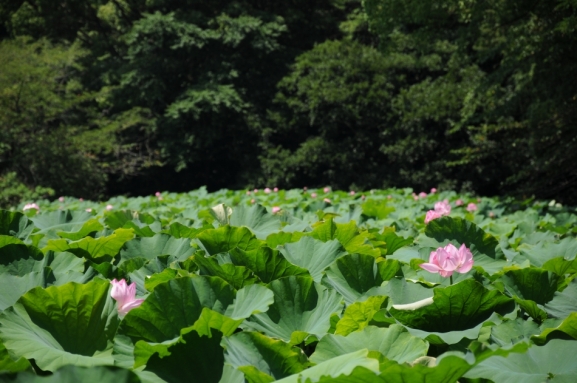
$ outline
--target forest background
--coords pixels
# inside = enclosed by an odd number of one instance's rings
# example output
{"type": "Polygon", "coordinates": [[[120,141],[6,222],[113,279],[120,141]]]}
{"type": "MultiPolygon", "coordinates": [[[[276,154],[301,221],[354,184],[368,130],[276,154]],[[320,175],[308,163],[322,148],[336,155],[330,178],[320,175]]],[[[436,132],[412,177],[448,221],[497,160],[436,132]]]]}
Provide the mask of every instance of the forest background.
{"type": "Polygon", "coordinates": [[[144,195],[158,191],[187,191],[206,184],[209,189],[275,186],[284,188],[330,186],[336,189],[361,189],[412,186],[417,192],[435,187],[493,195],[550,198],[572,205],[577,202],[577,0],[266,0],[239,1],[199,0],[0,0],[0,206],[8,206],[26,200],[64,195],[97,199],[119,194],[144,195]]]}

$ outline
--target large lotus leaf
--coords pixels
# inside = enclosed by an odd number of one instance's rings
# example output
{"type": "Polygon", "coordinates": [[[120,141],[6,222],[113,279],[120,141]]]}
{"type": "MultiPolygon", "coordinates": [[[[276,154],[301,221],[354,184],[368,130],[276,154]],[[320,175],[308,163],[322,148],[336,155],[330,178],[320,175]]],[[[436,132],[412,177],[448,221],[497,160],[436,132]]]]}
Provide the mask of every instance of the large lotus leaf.
{"type": "Polygon", "coordinates": [[[27,238],[34,228],[33,222],[28,219],[25,215],[19,212],[15,212],[4,210],[0,210],[0,235],[9,235],[17,238],[23,240],[27,238]]]}
{"type": "Polygon", "coordinates": [[[551,316],[555,318],[564,318],[576,311],[577,305],[577,282],[574,278],[565,289],[561,292],[555,292],[553,299],[544,305],[545,311],[551,316]]]}
{"type": "Polygon", "coordinates": [[[541,345],[547,342],[548,340],[564,334],[568,335],[574,339],[577,339],[577,312],[573,312],[566,318],[557,326],[550,328],[546,328],[541,334],[537,335],[536,334],[531,338],[534,343],[541,345]]]}
{"type": "Polygon", "coordinates": [[[194,248],[191,247],[189,239],[185,238],[178,239],[166,234],[157,234],[152,237],[136,238],[126,243],[124,248],[120,253],[121,263],[134,258],[144,258],[150,260],[160,256],[166,255],[170,256],[168,262],[179,261],[184,261],[194,253],[194,248]]]}
{"type": "Polygon", "coordinates": [[[308,237],[304,237],[295,243],[288,243],[279,247],[280,251],[288,261],[296,265],[309,271],[315,282],[320,283],[324,270],[336,260],[346,254],[340,243],[336,240],[324,242],[308,237]]]}
{"type": "Polygon", "coordinates": [[[110,282],[103,280],[94,280],[86,284],[69,283],[63,286],[43,288],[37,287],[22,296],[15,305],[0,314],[0,336],[5,346],[14,356],[35,359],[36,364],[43,370],[53,371],[64,365],[71,364],[81,366],[112,365],[112,341],[118,325],[118,318],[114,302],[108,293],[110,282]]]}
{"type": "Polygon", "coordinates": [[[44,237],[39,245],[41,247],[45,245],[47,240],[59,238],[57,232],[74,232],[80,230],[85,222],[93,218],[92,214],[90,212],[80,211],[59,210],[51,212],[37,215],[37,216],[30,218],[36,227],[40,229],[39,234],[45,235],[44,237]]]}
{"type": "Polygon", "coordinates": [[[106,236],[97,238],[87,237],[77,241],[69,242],[65,239],[49,240],[47,245],[42,249],[45,253],[48,251],[63,252],[67,251],[90,260],[96,263],[109,262],[118,254],[124,245],[134,237],[133,229],[116,229],[113,234],[106,236]]]}
{"type": "Polygon", "coordinates": [[[218,383],[223,375],[224,361],[224,353],[220,344],[223,334],[214,329],[211,334],[205,335],[200,335],[197,331],[193,330],[182,335],[179,341],[174,344],[165,346],[166,351],[153,354],[149,359],[146,365],[146,371],[150,371],[166,381],[172,383],[218,383]]]}
{"type": "MultiPolygon", "coordinates": [[[[17,382],[24,383],[103,383],[107,382],[124,383],[140,383],[141,381],[137,374],[129,370],[117,367],[107,366],[81,367],[71,365],[60,368],[51,375],[47,376],[40,376],[28,372],[20,373],[15,377],[17,382]]],[[[0,375],[0,383],[14,382],[13,378],[0,375]]]]}
{"type": "Polygon", "coordinates": [[[14,237],[6,235],[0,235],[0,274],[7,273],[20,276],[27,274],[33,271],[40,271],[41,263],[37,262],[43,258],[44,256],[38,248],[24,244],[22,241],[14,237]]]}
{"type": "Polygon", "coordinates": [[[400,363],[410,363],[418,358],[427,354],[428,346],[427,342],[411,335],[404,327],[395,324],[387,328],[380,328],[372,326],[368,326],[361,331],[357,331],[344,336],[328,334],[323,337],[317,345],[314,353],[311,355],[310,360],[317,364],[341,355],[366,348],[371,351],[377,351],[384,355],[387,359],[394,360],[400,363]]]}
{"type": "Polygon", "coordinates": [[[179,222],[172,222],[166,230],[162,230],[161,233],[167,234],[175,238],[190,238],[188,239],[196,238],[199,233],[205,230],[205,228],[201,228],[189,227],[179,222]]]}
{"type": "Polygon", "coordinates": [[[254,314],[262,313],[267,311],[270,305],[274,304],[274,293],[269,289],[264,286],[252,284],[254,285],[248,285],[237,291],[233,304],[228,307],[225,313],[228,316],[233,319],[245,319],[254,314]]]}
{"type": "Polygon", "coordinates": [[[336,377],[349,374],[356,368],[361,367],[373,372],[373,375],[379,371],[379,362],[375,359],[368,357],[368,349],[361,350],[338,356],[298,373],[277,381],[277,383],[304,383],[321,381],[321,377],[336,377]]]}
{"type": "Polygon", "coordinates": [[[267,283],[280,278],[293,275],[308,275],[308,270],[294,265],[285,259],[283,255],[278,251],[265,246],[251,251],[244,251],[237,248],[230,251],[230,257],[234,265],[245,266],[253,272],[262,282],[267,283]]]}
{"type": "Polygon", "coordinates": [[[8,373],[12,373],[26,370],[32,367],[29,362],[26,358],[21,357],[16,360],[9,353],[6,349],[4,345],[0,341],[0,382],[2,382],[2,374],[8,373]]]}
{"type": "Polygon", "coordinates": [[[349,254],[338,259],[325,271],[326,277],[326,281],[344,297],[347,304],[351,304],[357,300],[363,295],[375,287],[380,286],[384,281],[392,278],[400,270],[400,263],[396,260],[384,260],[378,263],[374,256],[358,254],[349,254]]]}
{"type": "Polygon", "coordinates": [[[123,320],[119,332],[130,337],[135,342],[139,340],[158,343],[178,337],[182,328],[192,326],[200,316],[203,308],[206,307],[223,314],[228,306],[234,302],[234,292],[231,286],[220,278],[200,276],[193,276],[174,279],[156,286],[154,290],[139,307],[130,311],[123,320]]]}
{"type": "MultiPolygon", "coordinates": [[[[121,266],[129,266],[129,268],[141,266],[141,267],[128,273],[131,282],[135,282],[136,284],[137,294],[144,295],[150,291],[146,289],[147,283],[152,277],[160,274],[169,269],[170,265],[168,263],[168,256],[159,256],[161,257],[156,257],[148,261],[143,258],[134,258],[122,264],[121,266]]],[[[124,269],[123,267],[119,267],[119,269],[124,269]]]]}
{"type": "Polygon", "coordinates": [[[231,263],[226,263],[220,264],[215,257],[204,257],[204,251],[198,251],[194,257],[194,262],[198,265],[201,275],[205,275],[216,276],[221,278],[230,284],[236,289],[240,289],[244,286],[252,284],[256,282],[256,278],[250,270],[244,266],[236,266],[231,263]]]}
{"type": "Polygon", "coordinates": [[[57,286],[65,284],[69,282],[75,282],[83,284],[87,282],[97,275],[97,272],[92,268],[85,269],[85,260],[74,255],[74,254],[67,252],[63,252],[55,253],[50,251],[46,253],[43,264],[45,268],[47,268],[52,272],[54,280],[52,284],[57,286]]]}
{"type": "Polygon", "coordinates": [[[269,336],[291,341],[292,332],[298,332],[315,335],[320,338],[326,334],[330,327],[331,314],[342,312],[342,298],[336,291],[328,289],[316,283],[309,277],[291,276],[271,282],[267,287],[274,292],[274,303],[266,313],[257,314],[252,316],[242,325],[248,328],[263,332],[269,336]]]}
{"type": "Polygon", "coordinates": [[[514,320],[506,320],[501,323],[491,327],[491,335],[490,335],[492,342],[502,347],[520,342],[529,342],[533,335],[540,334],[539,325],[535,322],[531,320],[525,320],[521,318],[517,318],[514,320]]]}
{"type": "Polygon", "coordinates": [[[531,300],[542,305],[552,300],[560,282],[560,277],[552,272],[537,268],[531,267],[529,268],[508,270],[503,276],[498,279],[504,286],[505,290],[511,295],[524,299],[531,300]]]}
{"type": "Polygon", "coordinates": [[[465,244],[471,250],[474,255],[483,254],[495,259],[502,258],[502,254],[495,250],[499,243],[497,239],[491,235],[486,233],[475,224],[467,220],[457,217],[452,217],[446,216],[431,221],[426,225],[425,234],[430,237],[442,242],[446,240],[455,241],[461,244],[465,244]]]}
{"type": "Polygon", "coordinates": [[[382,306],[386,305],[387,297],[383,296],[370,296],[365,301],[355,302],[347,306],[343,315],[336,325],[335,334],[345,336],[355,331],[361,330],[367,327],[369,323],[377,312],[381,310],[382,306]]]}
{"type": "Polygon", "coordinates": [[[384,289],[386,295],[390,297],[393,304],[399,305],[402,304],[408,304],[419,301],[424,299],[433,297],[433,289],[427,287],[420,283],[408,281],[401,277],[395,277],[388,282],[384,289]]]}
{"type": "Polygon", "coordinates": [[[368,240],[366,235],[361,235],[355,222],[353,221],[343,224],[335,224],[332,219],[328,219],[324,223],[317,225],[310,235],[311,237],[319,240],[325,242],[335,239],[340,242],[347,252],[351,253],[371,255],[371,256],[376,257],[381,255],[380,251],[373,246],[368,240]]]}
{"type": "Polygon", "coordinates": [[[79,240],[87,236],[93,236],[97,232],[103,230],[104,226],[96,219],[91,219],[86,221],[78,231],[68,232],[64,231],[56,232],[59,237],[75,241],[79,240]]]}
{"type": "Polygon", "coordinates": [[[495,312],[503,315],[512,311],[515,307],[514,301],[495,290],[488,290],[475,280],[468,279],[446,288],[433,288],[434,295],[431,303],[413,310],[409,309],[398,310],[394,306],[389,311],[398,321],[410,327],[431,332],[445,332],[466,330],[473,328],[486,320],[495,312]]]}
{"type": "Polygon", "coordinates": [[[213,255],[230,251],[235,248],[238,248],[245,251],[249,251],[257,249],[262,243],[262,241],[258,240],[252,232],[245,227],[232,227],[227,225],[219,228],[206,230],[200,233],[197,237],[201,244],[208,254],[213,255]]]}
{"type": "Polygon", "coordinates": [[[375,234],[375,238],[380,241],[384,241],[386,248],[385,255],[392,255],[396,251],[401,248],[408,246],[412,244],[414,239],[411,237],[405,238],[396,234],[393,228],[385,228],[382,234],[375,234]]]}
{"type": "Polygon", "coordinates": [[[516,249],[522,253],[516,257],[515,261],[520,262],[523,260],[529,260],[530,264],[534,266],[541,267],[548,261],[558,257],[562,257],[567,260],[575,260],[577,253],[577,244],[574,237],[567,237],[557,243],[550,241],[540,241],[533,244],[524,243],[516,249]]]}
{"type": "Polygon", "coordinates": [[[395,211],[395,207],[390,205],[388,201],[382,200],[369,199],[364,203],[362,205],[362,212],[365,216],[374,218],[378,220],[386,219],[389,215],[391,213],[395,211]]]}
{"type": "Polygon", "coordinates": [[[0,275],[0,311],[2,311],[16,303],[23,294],[35,287],[45,287],[53,277],[47,270],[41,270],[43,271],[29,273],[22,276],[12,275],[7,273],[0,275]]]}
{"type": "MultiPolygon", "coordinates": [[[[280,340],[276,340],[256,332],[240,332],[224,340],[223,345],[226,350],[225,355],[226,362],[236,368],[248,366],[254,366],[259,372],[267,375],[277,380],[302,371],[308,366],[306,358],[301,350],[286,343],[280,340]]],[[[249,377],[256,374],[249,369],[241,369],[249,377]]]]}
{"type": "Polygon", "coordinates": [[[557,257],[552,259],[551,259],[544,263],[542,267],[544,269],[555,273],[560,276],[564,276],[566,274],[572,274],[577,273],[577,259],[569,260],[565,259],[565,257],[557,257]]]}
{"type": "Polygon", "coordinates": [[[268,235],[279,230],[281,227],[281,222],[278,216],[273,215],[267,212],[266,208],[257,204],[251,206],[241,205],[235,206],[230,217],[230,225],[239,227],[244,226],[248,227],[251,231],[255,233],[256,237],[264,241],[268,235]]]}
{"type": "Polygon", "coordinates": [[[577,341],[555,339],[542,346],[532,346],[525,354],[512,354],[505,358],[501,357],[493,357],[484,361],[466,373],[466,377],[471,379],[478,378],[489,379],[496,383],[538,383],[547,382],[572,383],[577,381],[577,365],[574,358],[577,353],[577,341]]]}

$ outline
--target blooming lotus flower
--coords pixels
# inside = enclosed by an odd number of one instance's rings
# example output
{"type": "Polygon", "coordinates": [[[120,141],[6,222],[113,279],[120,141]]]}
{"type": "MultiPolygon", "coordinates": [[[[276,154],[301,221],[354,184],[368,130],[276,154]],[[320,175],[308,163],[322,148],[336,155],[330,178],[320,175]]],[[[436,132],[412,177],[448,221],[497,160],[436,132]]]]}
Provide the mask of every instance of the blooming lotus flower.
{"type": "Polygon", "coordinates": [[[317,196],[317,193],[313,192],[312,194],[311,192],[311,197],[314,198],[318,197],[317,196]]]}
{"type": "Polygon", "coordinates": [[[113,286],[111,292],[111,297],[117,301],[117,306],[118,312],[121,317],[125,316],[129,311],[140,306],[145,299],[135,299],[136,291],[136,283],[134,282],[128,286],[124,278],[119,281],[115,279],[110,282],[113,286]]]}
{"type": "Polygon", "coordinates": [[[271,193],[271,189],[267,187],[264,189],[265,194],[267,194],[271,193]]]}
{"type": "Polygon", "coordinates": [[[246,193],[246,195],[251,195],[251,191],[247,190],[246,193]]]}
{"type": "Polygon", "coordinates": [[[83,198],[79,198],[79,201],[82,202],[85,200],[83,198]]]}
{"type": "Polygon", "coordinates": [[[443,277],[450,277],[454,272],[463,273],[470,271],[473,265],[473,257],[471,252],[463,243],[458,250],[453,244],[449,244],[444,247],[440,247],[435,251],[431,252],[429,262],[421,264],[420,267],[432,273],[438,273],[443,277]]]}
{"type": "Polygon", "coordinates": [[[251,199],[250,203],[251,201],[251,204],[254,204],[256,202],[255,199],[251,199]]]}
{"type": "Polygon", "coordinates": [[[324,187],[323,192],[325,193],[329,193],[330,191],[330,187],[324,187]]]}
{"type": "Polygon", "coordinates": [[[87,212],[92,212],[92,208],[88,208],[84,210],[87,212]]]}
{"type": "Polygon", "coordinates": [[[275,214],[279,212],[280,212],[281,208],[278,206],[273,206],[272,209],[272,213],[275,214]]]}
{"type": "Polygon", "coordinates": [[[431,194],[433,194],[437,192],[437,189],[436,188],[432,188],[430,191],[431,194]]]}
{"type": "Polygon", "coordinates": [[[426,198],[427,196],[428,195],[424,192],[420,192],[418,196],[421,198],[426,198]]]}
{"type": "Polygon", "coordinates": [[[106,207],[106,210],[110,211],[111,210],[115,207],[114,206],[110,204],[109,203],[106,207]]]}
{"type": "Polygon", "coordinates": [[[255,188],[253,191],[255,193],[259,192],[257,191],[259,190],[255,188]]]}
{"type": "Polygon", "coordinates": [[[455,204],[457,205],[455,206],[459,206],[463,205],[464,202],[460,199],[458,199],[459,200],[456,200],[455,204]]]}
{"type": "Polygon", "coordinates": [[[306,191],[308,190],[307,186],[304,186],[303,189],[303,191],[307,192],[306,191]]]}
{"type": "Polygon", "coordinates": [[[351,190],[349,194],[352,196],[354,196],[356,193],[354,190],[352,192],[351,190]]]}
{"type": "Polygon", "coordinates": [[[474,203],[469,203],[466,209],[467,211],[472,212],[477,210],[478,209],[476,204],[474,203]]]}
{"type": "Polygon", "coordinates": [[[36,209],[38,211],[40,210],[39,206],[35,203],[29,203],[31,204],[27,204],[23,207],[23,211],[26,211],[30,209],[36,209]]]}
{"type": "Polygon", "coordinates": [[[279,191],[279,190],[276,186],[274,189],[273,187],[273,192],[275,192],[275,193],[279,191]]]}
{"type": "Polygon", "coordinates": [[[62,196],[58,198],[59,202],[64,202],[65,198],[62,196]]]}

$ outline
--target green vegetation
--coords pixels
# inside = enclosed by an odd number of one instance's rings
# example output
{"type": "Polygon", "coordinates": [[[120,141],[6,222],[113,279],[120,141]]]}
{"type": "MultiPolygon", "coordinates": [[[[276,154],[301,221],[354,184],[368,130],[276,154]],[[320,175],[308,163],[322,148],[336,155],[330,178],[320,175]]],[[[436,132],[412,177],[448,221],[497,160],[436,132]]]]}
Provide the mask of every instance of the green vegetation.
{"type": "Polygon", "coordinates": [[[102,198],[120,194],[140,195],[161,190],[184,191],[207,185],[209,189],[275,186],[286,187],[331,185],[340,189],[407,187],[423,190],[438,186],[488,195],[537,196],[576,205],[577,117],[577,70],[577,4],[575,0],[536,1],[426,0],[413,3],[399,0],[229,1],[61,0],[0,0],[0,180],[10,189],[26,190],[19,200],[16,193],[0,195],[0,202],[4,207],[24,200],[27,195],[70,195],[87,198],[102,198]]]}

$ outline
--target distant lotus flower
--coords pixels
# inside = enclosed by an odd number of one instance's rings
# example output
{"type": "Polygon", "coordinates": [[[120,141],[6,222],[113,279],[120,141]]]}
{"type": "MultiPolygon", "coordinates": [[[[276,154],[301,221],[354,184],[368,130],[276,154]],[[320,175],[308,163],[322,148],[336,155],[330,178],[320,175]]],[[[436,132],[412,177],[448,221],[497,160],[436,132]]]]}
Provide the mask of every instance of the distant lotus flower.
{"type": "Polygon", "coordinates": [[[490,218],[494,218],[495,216],[494,212],[490,211],[492,212],[489,212],[489,216],[490,218]]]}
{"type": "Polygon", "coordinates": [[[430,258],[428,263],[422,263],[420,267],[432,273],[438,273],[443,277],[448,277],[452,276],[453,272],[466,273],[471,270],[473,263],[473,257],[471,251],[463,243],[458,250],[453,244],[448,244],[447,246],[438,248],[437,250],[430,253],[430,258]]]}
{"type": "Polygon", "coordinates": [[[306,192],[308,189],[305,185],[303,188],[303,192],[304,190],[306,192]]]}
{"type": "Polygon", "coordinates": [[[391,200],[389,199],[392,199],[392,195],[388,195],[387,198],[387,199],[391,200]]]}
{"type": "Polygon", "coordinates": [[[111,210],[115,207],[114,206],[110,204],[109,203],[106,207],[106,210],[110,211],[111,210]]]}
{"type": "Polygon", "coordinates": [[[328,187],[324,187],[323,190],[324,193],[329,193],[331,189],[329,188],[331,187],[326,186],[328,187]]]}
{"type": "Polygon", "coordinates": [[[255,199],[251,199],[250,203],[251,201],[251,204],[253,204],[255,203],[255,199]]]}
{"type": "Polygon", "coordinates": [[[365,194],[364,196],[363,194],[361,197],[361,200],[365,200],[366,198],[365,194]]]}
{"type": "Polygon", "coordinates": [[[83,198],[79,198],[80,203],[81,202],[85,200],[83,198]]]}
{"type": "Polygon", "coordinates": [[[265,194],[266,193],[267,194],[271,193],[271,189],[267,187],[264,189],[265,194]]]}
{"type": "Polygon", "coordinates": [[[64,202],[65,198],[62,196],[57,199],[61,202],[64,202]]]}
{"type": "Polygon", "coordinates": [[[425,220],[425,224],[427,224],[432,220],[439,218],[446,215],[449,215],[451,211],[451,207],[447,199],[443,201],[440,201],[434,204],[434,210],[429,210],[426,214],[425,220]]]}
{"type": "Polygon", "coordinates": [[[330,199],[326,198],[325,198],[322,200],[326,203],[332,203],[330,199]]]}
{"type": "Polygon", "coordinates": [[[437,192],[437,189],[436,188],[432,188],[430,191],[431,194],[433,194],[437,192]]]}
{"type": "Polygon", "coordinates": [[[29,203],[31,204],[27,204],[23,207],[23,211],[26,211],[30,209],[36,209],[38,211],[40,210],[39,206],[35,203],[29,203]]]}
{"type": "Polygon", "coordinates": [[[313,192],[312,194],[311,192],[311,197],[314,198],[318,197],[317,196],[317,193],[313,192]]]}
{"type": "Polygon", "coordinates": [[[463,205],[464,202],[460,199],[458,199],[459,200],[456,200],[455,204],[457,205],[455,206],[459,206],[463,205]]]}
{"type": "Polygon", "coordinates": [[[420,192],[418,196],[421,198],[426,198],[427,196],[428,195],[424,192],[420,192]]]}
{"type": "Polygon", "coordinates": [[[276,186],[274,189],[273,187],[273,192],[275,192],[275,193],[279,191],[279,190],[276,186]]]}
{"type": "Polygon", "coordinates": [[[128,286],[124,278],[119,281],[115,279],[110,282],[113,286],[111,292],[111,297],[117,301],[117,306],[118,312],[121,318],[127,314],[131,310],[140,306],[145,299],[135,299],[136,291],[136,283],[134,282],[128,286]]]}
{"type": "Polygon", "coordinates": [[[349,194],[352,196],[353,196],[357,193],[353,190],[352,191],[351,190],[349,194]]]}
{"type": "Polygon", "coordinates": [[[280,212],[281,208],[277,206],[273,206],[272,209],[272,213],[275,214],[279,212],[280,212]]]}
{"type": "Polygon", "coordinates": [[[254,193],[258,193],[259,190],[255,188],[253,191],[254,193]]]}
{"type": "Polygon", "coordinates": [[[84,211],[88,212],[92,212],[92,208],[88,208],[84,211]]]}
{"type": "Polygon", "coordinates": [[[470,212],[476,211],[478,209],[476,204],[474,203],[469,203],[467,206],[466,210],[470,212]]]}
{"type": "Polygon", "coordinates": [[[157,191],[155,194],[156,197],[161,197],[161,192],[157,191]]]}

